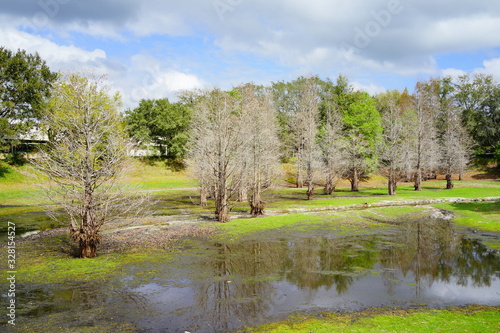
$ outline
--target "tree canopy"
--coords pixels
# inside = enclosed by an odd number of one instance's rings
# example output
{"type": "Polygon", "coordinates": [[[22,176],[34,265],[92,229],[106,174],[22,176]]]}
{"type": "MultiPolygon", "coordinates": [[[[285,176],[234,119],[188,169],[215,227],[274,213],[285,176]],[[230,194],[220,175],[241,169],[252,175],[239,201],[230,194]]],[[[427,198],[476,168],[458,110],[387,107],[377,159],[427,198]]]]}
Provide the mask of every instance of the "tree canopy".
{"type": "Polygon", "coordinates": [[[17,139],[20,135],[25,134],[37,124],[46,105],[47,101],[50,96],[51,87],[57,78],[57,74],[51,71],[42,58],[37,53],[30,54],[23,50],[13,52],[3,47],[0,47],[0,146],[5,145],[7,139],[13,140],[17,139]]]}
{"type": "Polygon", "coordinates": [[[186,104],[180,103],[171,103],[167,98],[154,100],[141,100],[137,108],[125,111],[125,122],[128,133],[145,147],[150,148],[156,148],[160,156],[165,156],[172,159],[185,157],[186,151],[186,145],[189,137],[188,130],[191,117],[191,110],[186,104]]]}

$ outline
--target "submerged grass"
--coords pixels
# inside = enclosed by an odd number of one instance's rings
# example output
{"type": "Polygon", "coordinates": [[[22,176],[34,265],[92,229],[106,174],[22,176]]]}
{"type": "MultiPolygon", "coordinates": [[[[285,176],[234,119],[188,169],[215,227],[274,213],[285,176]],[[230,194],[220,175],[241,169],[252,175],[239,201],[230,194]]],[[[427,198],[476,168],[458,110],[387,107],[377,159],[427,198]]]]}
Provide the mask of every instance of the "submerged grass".
{"type": "Polygon", "coordinates": [[[371,227],[382,228],[388,227],[388,225],[377,223],[407,217],[425,216],[428,209],[420,207],[383,207],[366,210],[354,210],[346,212],[333,212],[301,214],[291,214],[250,218],[241,218],[219,225],[219,230],[223,233],[219,236],[225,239],[238,239],[249,237],[254,234],[262,233],[275,230],[298,233],[305,231],[311,230],[312,228],[334,230],[342,232],[357,232],[371,227]]]}
{"type": "Polygon", "coordinates": [[[321,317],[307,316],[295,316],[282,322],[265,324],[255,328],[248,328],[240,332],[255,332],[278,333],[301,332],[307,333],[311,332],[320,333],[345,332],[372,333],[381,332],[410,332],[414,333],[441,332],[468,332],[497,333],[500,327],[498,314],[500,307],[472,306],[464,308],[449,308],[441,310],[433,309],[408,310],[402,309],[376,309],[350,314],[340,314],[324,313],[321,317]]]}
{"type": "Polygon", "coordinates": [[[18,255],[16,264],[19,268],[17,275],[20,281],[27,283],[56,283],[93,282],[107,280],[112,276],[120,274],[121,268],[127,265],[139,264],[148,261],[169,262],[171,259],[171,252],[159,249],[140,249],[140,251],[132,251],[120,253],[103,253],[92,259],[78,259],[73,256],[76,250],[68,235],[60,235],[40,239],[38,242],[22,242],[17,245],[17,251],[18,255]]]}

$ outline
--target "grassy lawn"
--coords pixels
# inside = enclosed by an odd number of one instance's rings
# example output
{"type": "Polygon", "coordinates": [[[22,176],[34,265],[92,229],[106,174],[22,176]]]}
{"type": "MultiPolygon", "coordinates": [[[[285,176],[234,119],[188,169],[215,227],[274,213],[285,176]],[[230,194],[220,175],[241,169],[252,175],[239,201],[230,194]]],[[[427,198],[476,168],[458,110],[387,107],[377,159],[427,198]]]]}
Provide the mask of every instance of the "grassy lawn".
{"type": "Polygon", "coordinates": [[[187,171],[177,172],[172,171],[166,168],[163,162],[144,163],[137,160],[133,160],[122,181],[122,182],[133,185],[137,185],[141,189],[149,190],[179,188],[189,188],[198,186],[198,182],[187,171]]]}
{"type": "Polygon", "coordinates": [[[447,210],[453,211],[456,215],[453,221],[457,224],[477,229],[496,232],[500,232],[500,201],[494,202],[482,202],[460,203],[446,203],[434,204],[435,207],[447,210]]]}
{"type": "Polygon", "coordinates": [[[291,229],[298,231],[302,228],[308,229],[315,226],[319,226],[334,230],[350,232],[354,232],[360,229],[368,228],[374,226],[379,229],[385,226],[377,222],[381,220],[385,221],[398,218],[422,216],[429,210],[421,207],[383,207],[363,210],[356,210],[345,212],[332,212],[301,214],[290,214],[271,216],[267,216],[252,218],[244,218],[234,219],[227,223],[219,225],[219,229],[223,232],[222,237],[229,238],[242,238],[249,237],[253,234],[284,228],[291,229]],[[372,223],[366,218],[373,219],[372,223]]]}
{"type": "MultiPolygon", "coordinates": [[[[500,182],[492,180],[479,180],[457,181],[453,190],[445,190],[445,180],[424,181],[424,191],[415,192],[411,183],[401,183],[398,187],[396,196],[388,196],[383,177],[375,176],[367,183],[362,183],[360,192],[350,192],[347,181],[340,182],[336,192],[329,196],[321,194],[322,188],[317,188],[314,200],[306,200],[306,190],[288,187],[278,187],[264,192],[267,215],[290,214],[287,218],[270,216],[249,220],[245,219],[233,221],[227,229],[233,228],[243,232],[256,228],[261,230],[287,225],[301,219],[298,214],[309,211],[331,209],[341,206],[354,206],[350,208],[367,208],[370,204],[387,201],[402,202],[412,200],[421,200],[451,198],[479,198],[500,196],[500,182]]],[[[163,162],[144,163],[135,159],[121,181],[143,190],[147,190],[157,202],[153,210],[155,215],[187,215],[212,217],[215,204],[210,200],[208,207],[200,207],[197,188],[198,184],[187,171],[174,172],[166,168],[163,162]]],[[[41,219],[36,213],[42,213],[44,209],[41,205],[46,204],[35,184],[36,178],[40,179],[30,166],[12,168],[4,163],[1,168],[0,185],[0,220],[15,220],[22,227],[25,221],[41,219]]],[[[455,211],[458,215],[456,222],[462,224],[496,232],[500,230],[498,226],[498,204],[479,203],[465,204],[442,203],[435,207],[455,211]]],[[[249,206],[247,202],[232,202],[230,207],[232,216],[249,213],[249,206]]],[[[400,206],[393,209],[400,211],[408,208],[400,206]]],[[[48,224],[46,220],[40,223],[48,224]]],[[[390,212],[385,209],[384,214],[390,212]]]]}
{"type": "Polygon", "coordinates": [[[490,184],[486,187],[477,188],[475,187],[468,187],[464,183],[452,190],[446,190],[437,182],[425,183],[424,190],[415,192],[412,185],[404,184],[398,187],[397,195],[393,196],[387,195],[387,190],[383,187],[379,187],[361,188],[359,192],[349,192],[347,188],[341,188],[330,196],[320,194],[315,196],[313,200],[306,200],[306,189],[287,188],[277,189],[267,192],[266,199],[268,201],[267,208],[271,210],[281,210],[301,208],[317,208],[341,206],[366,203],[370,204],[375,202],[386,201],[421,200],[445,198],[469,198],[500,197],[500,183],[490,184]]]}
{"type": "Polygon", "coordinates": [[[303,317],[297,316],[281,322],[267,324],[254,328],[249,328],[240,332],[256,332],[277,333],[300,332],[307,333],[311,332],[320,333],[347,332],[367,333],[386,332],[410,333],[447,332],[452,333],[459,332],[498,333],[500,328],[499,313],[500,307],[473,306],[465,308],[450,308],[441,310],[429,309],[412,310],[394,309],[374,309],[359,313],[338,315],[338,314],[325,313],[318,317],[303,317]]]}

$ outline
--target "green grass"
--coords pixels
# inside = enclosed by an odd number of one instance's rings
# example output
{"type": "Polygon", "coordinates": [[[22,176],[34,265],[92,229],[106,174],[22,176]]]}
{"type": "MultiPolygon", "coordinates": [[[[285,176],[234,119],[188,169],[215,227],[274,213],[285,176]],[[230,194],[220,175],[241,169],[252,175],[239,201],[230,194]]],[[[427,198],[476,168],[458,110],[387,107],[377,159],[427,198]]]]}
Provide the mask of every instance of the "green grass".
{"type": "Polygon", "coordinates": [[[347,332],[365,333],[390,332],[406,333],[424,333],[433,332],[446,333],[465,332],[498,333],[500,328],[499,315],[500,307],[475,306],[466,308],[450,308],[442,310],[431,309],[411,310],[378,310],[379,313],[375,310],[358,313],[341,315],[335,314],[322,314],[322,317],[310,317],[296,316],[282,322],[265,324],[256,328],[249,328],[241,332],[291,333],[289,332],[320,333],[347,332]]]}
{"type": "Polygon", "coordinates": [[[326,228],[330,230],[335,230],[343,232],[356,232],[363,229],[375,226],[382,229],[386,226],[376,222],[406,217],[407,216],[421,216],[428,210],[420,207],[384,207],[365,210],[356,210],[347,212],[328,213],[290,214],[249,218],[241,218],[232,220],[228,223],[220,224],[218,229],[223,233],[219,235],[225,239],[235,239],[249,237],[254,234],[285,228],[287,232],[300,232],[302,230],[306,231],[312,228],[326,228]],[[375,222],[369,222],[370,217],[375,222]],[[348,213],[348,219],[345,218],[348,213]]]}
{"type": "Polygon", "coordinates": [[[94,282],[102,280],[108,280],[111,276],[122,273],[121,268],[125,266],[147,262],[154,260],[164,263],[171,261],[171,253],[167,251],[154,249],[142,249],[138,252],[108,253],[99,254],[96,258],[90,259],[78,259],[71,256],[72,249],[72,245],[69,241],[67,235],[50,237],[37,242],[22,243],[17,246],[18,259],[16,264],[19,268],[17,275],[21,281],[32,283],[53,283],[94,282]]]}
{"type": "Polygon", "coordinates": [[[133,160],[128,171],[122,180],[128,184],[139,185],[141,189],[149,190],[162,189],[185,188],[197,187],[198,183],[193,176],[186,171],[176,172],[170,170],[165,166],[163,162],[145,163],[138,160],[133,160]]]}
{"type": "Polygon", "coordinates": [[[246,235],[279,228],[287,226],[289,227],[295,224],[302,223],[306,223],[309,225],[324,223],[327,218],[323,215],[288,214],[283,216],[271,216],[252,218],[235,219],[227,223],[219,225],[219,229],[225,234],[225,237],[236,238],[246,235]]]}
{"type": "Polygon", "coordinates": [[[385,220],[390,219],[397,219],[404,218],[409,216],[414,217],[426,216],[428,212],[428,209],[422,207],[410,206],[398,206],[394,207],[379,207],[366,209],[358,213],[364,217],[374,218],[375,219],[380,218],[385,220]]]}
{"type": "Polygon", "coordinates": [[[434,204],[435,207],[442,209],[453,211],[457,216],[453,219],[454,223],[465,226],[481,230],[496,232],[500,232],[500,201],[494,202],[482,202],[460,203],[446,203],[434,204]]]}
{"type": "MultiPolygon", "coordinates": [[[[266,203],[266,212],[271,215],[288,213],[297,214],[308,211],[334,209],[340,206],[350,206],[365,209],[365,216],[376,217],[378,213],[370,204],[387,201],[400,201],[403,206],[404,201],[449,198],[481,198],[495,196],[500,196],[500,181],[482,181],[482,180],[455,182],[456,187],[452,190],[445,190],[445,181],[424,181],[424,191],[415,192],[411,183],[402,183],[398,187],[396,196],[389,196],[385,186],[361,187],[360,192],[350,192],[348,187],[339,187],[332,196],[320,195],[322,188],[317,188],[317,194],[313,200],[306,200],[306,189],[280,188],[266,191],[263,198],[266,203]]],[[[207,208],[196,205],[199,201],[197,183],[187,171],[174,172],[166,168],[163,162],[145,163],[134,159],[122,181],[144,190],[148,190],[151,196],[159,201],[153,209],[154,214],[167,215],[190,214],[194,216],[213,216],[214,204],[211,200],[207,208]]],[[[16,215],[22,218],[32,219],[34,215],[29,214],[44,210],[34,205],[44,204],[40,194],[32,179],[39,177],[29,166],[11,167],[4,163],[0,180],[0,205],[16,205],[20,207],[1,207],[0,212],[0,220],[13,219],[16,215]]],[[[249,230],[264,230],[268,228],[275,229],[281,225],[289,225],[300,217],[292,216],[286,217],[274,217],[245,220],[245,222],[235,221],[234,225],[245,233],[249,230]]],[[[480,212],[463,210],[463,215],[456,221],[463,223],[478,224],[491,230],[498,231],[496,216],[479,217],[480,212]],[[474,222],[479,218],[480,223],[474,222]]],[[[248,202],[231,202],[232,215],[249,212],[248,202]]],[[[399,206],[392,211],[384,209],[381,214],[396,214],[406,208],[399,206]]],[[[384,180],[375,175],[369,184],[382,184],[384,180]]]]}
{"type": "Polygon", "coordinates": [[[480,188],[462,187],[458,187],[452,190],[447,190],[439,187],[435,187],[436,182],[429,184],[433,186],[425,186],[423,191],[414,191],[412,186],[399,186],[396,196],[390,196],[386,194],[386,189],[381,187],[369,188],[363,188],[358,192],[349,192],[344,187],[330,196],[322,195],[315,196],[313,200],[306,200],[305,189],[287,188],[273,190],[265,194],[265,199],[268,203],[266,208],[270,210],[280,210],[304,208],[309,209],[352,205],[367,204],[384,201],[423,200],[445,198],[469,198],[467,199],[500,196],[500,185],[496,186],[480,188]]]}

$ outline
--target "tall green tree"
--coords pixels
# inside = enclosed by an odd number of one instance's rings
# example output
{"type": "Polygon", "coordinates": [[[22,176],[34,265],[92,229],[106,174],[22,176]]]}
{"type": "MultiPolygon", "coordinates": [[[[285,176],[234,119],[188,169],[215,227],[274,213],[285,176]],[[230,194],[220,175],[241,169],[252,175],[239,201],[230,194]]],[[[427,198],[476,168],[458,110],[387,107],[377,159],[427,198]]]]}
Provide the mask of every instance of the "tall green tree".
{"type": "Polygon", "coordinates": [[[130,136],[140,142],[143,147],[151,149],[155,148],[160,156],[165,156],[172,159],[184,158],[186,153],[186,145],[189,137],[188,130],[191,117],[191,109],[185,103],[173,103],[166,99],[148,100],[141,100],[138,107],[125,112],[125,121],[127,130],[130,136]]]}
{"type": "Polygon", "coordinates": [[[454,96],[457,105],[460,109],[463,123],[469,134],[477,144],[475,149],[477,153],[493,153],[500,144],[500,84],[494,80],[493,75],[477,74],[460,76],[454,86],[455,90],[454,96]]]}
{"type": "Polygon", "coordinates": [[[358,91],[344,97],[349,100],[344,107],[340,107],[344,126],[344,131],[345,151],[348,157],[348,162],[346,178],[351,182],[351,191],[359,191],[359,179],[373,170],[377,164],[377,144],[380,140],[382,131],[380,115],[375,105],[375,100],[366,92],[358,91]]]}
{"type": "Polygon", "coordinates": [[[0,47],[0,147],[5,149],[8,141],[12,144],[16,144],[16,140],[20,136],[29,132],[33,127],[37,125],[50,95],[50,89],[57,78],[57,74],[51,71],[44,60],[36,53],[30,54],[23,50],[13,52],[3,47],[0,47]]]}

